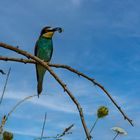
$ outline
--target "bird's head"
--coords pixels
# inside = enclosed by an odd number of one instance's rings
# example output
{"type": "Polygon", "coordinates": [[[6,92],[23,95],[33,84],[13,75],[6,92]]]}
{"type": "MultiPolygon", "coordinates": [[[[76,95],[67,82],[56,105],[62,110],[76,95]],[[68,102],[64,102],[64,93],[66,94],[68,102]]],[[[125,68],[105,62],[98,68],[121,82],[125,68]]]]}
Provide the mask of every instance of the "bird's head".
{"type": "Polygon", "coordinates": [[[41,31],[40,37],[41,36],[48,38],[52,38],[52,35],[53,37],[54,32],[58,31],[59,33],[63,32],[63,29],[59,27],[52,28],[48,26],[44,27],[41,31]]]}

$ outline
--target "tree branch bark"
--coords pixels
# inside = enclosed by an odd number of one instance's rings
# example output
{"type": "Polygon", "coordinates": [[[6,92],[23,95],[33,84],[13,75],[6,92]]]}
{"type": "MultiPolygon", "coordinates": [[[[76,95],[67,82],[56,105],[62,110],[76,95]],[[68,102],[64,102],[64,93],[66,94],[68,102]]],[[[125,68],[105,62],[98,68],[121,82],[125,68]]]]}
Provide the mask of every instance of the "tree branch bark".
{"type": "MultiPolygon", "coordinates": [[[[125,120],[127,120],[133,127],[133,123],[132,120],[128,117],[127,116],[122,110],[120,106],[118,106],[118,105],[115,101],[111,96],[107,90],[100,84],[94,79],[89,77],[89,76],[86,75],[82,73],[67,65],[57,64],[52,64],[48,63],[48,64],[50,67],[61,68],[66,69],[80,76],[81,76],[86,79],[90,81],[95,85],[99,87],[108,97],[117,108],[123,116],[125,120]]],[[[24,63],[26,64],[27,63],[33,64],[37,63],[37,62],[31,59],[16,58],[12,58],[0,56],[0,60],[8,61],[12,61],[24,63]]]]}
{"type": "Polygon", "coordinates": [[[85,133],[88,140],[91,140],[89,132],[87,127],[85,121],[83,113],[81,106],[77,100],[75,98],[71,92],[67,87],[65,83],[61,80],[59,78],[53,71],[47,63],[35,56],[30,54],[27,52],[20,49],[18,48],[20,47],[14,47],[10,45],[0,42],[0,46],[3,48],[10,50],[11,50],[22,55],[23,55],[29,59],[30,59],[30,58],[34,60],[48,70],[48,71],[55,79],[61,86],[67,94],[75,104],[79,112],[80,117],[85,133]]]}

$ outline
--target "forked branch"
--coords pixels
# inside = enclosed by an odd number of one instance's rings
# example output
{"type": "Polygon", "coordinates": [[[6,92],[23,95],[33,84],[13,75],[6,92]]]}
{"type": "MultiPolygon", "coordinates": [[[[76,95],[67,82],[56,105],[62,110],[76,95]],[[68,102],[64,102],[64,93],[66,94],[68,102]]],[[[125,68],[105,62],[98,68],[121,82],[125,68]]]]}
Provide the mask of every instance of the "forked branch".
{"type": "Polygon", "coordinates": [[[87,127],[85,121],[83,113],[81,106],[77,100],[75,98],[71,92],[67,87],[65,83],[56,75],[47,63],[35,56],[30,54],[27,52],[20,49],[18,48],[20,47],[14,47],[10,45],[4,43],[0,43],[0,46],[6,49],[11,50],[24,56],[28,58],[28,59],[32,59],[34,60],[48,70],[48,71],[55,79],[61,86],[64,90],[74,103],[76,106],[79,112],[80,117],[85,133],[88,140],[91,140],[91,138],[87,127]]]}
{"type": "MultiPolygon", "coordinates": [[[[99,87],[109,98],[112,102],[117,108],[123,116],[125,120],[127,120],[133,127],[133,123],[132,120],[128,117],[127,116],[123,111],[121,108],[115,101],[106,89],[94,79],[89,77],[89,76],[86,75],[82,73],[67,65],[56,64],[52,64],[48,63],[48,64],[50,67],[61,68],[66,69],[78,75],[79,76],[81,76],[86,79],[90,81],[95,85],[99,87]]],[[[14,58],[12,58],[0,56],[0,60],[8,61],[12,61],[24,63],[27,64],[25,63],[34,64],[37,62],[31,59],[14,58]]]]}

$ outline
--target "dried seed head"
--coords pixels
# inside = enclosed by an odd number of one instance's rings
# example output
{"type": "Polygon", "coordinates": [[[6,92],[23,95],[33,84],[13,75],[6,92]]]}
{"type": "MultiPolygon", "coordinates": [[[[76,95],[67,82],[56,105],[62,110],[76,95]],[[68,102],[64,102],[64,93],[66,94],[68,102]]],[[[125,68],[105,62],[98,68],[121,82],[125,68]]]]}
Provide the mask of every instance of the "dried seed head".
{"type": "Polygon", "coordinates": [[[12,140],[13,138],[13,133],[5,131],[3,134],[3,139],[6,140],[12,140]]]}
{"type": "Polygon", "coordinates": [[[106,116],[107,116],[109,111],[107,107],[103,106],[99,107],[99,109],[97,110],[97,114],[98,118],[102,118],[106,116]]]}

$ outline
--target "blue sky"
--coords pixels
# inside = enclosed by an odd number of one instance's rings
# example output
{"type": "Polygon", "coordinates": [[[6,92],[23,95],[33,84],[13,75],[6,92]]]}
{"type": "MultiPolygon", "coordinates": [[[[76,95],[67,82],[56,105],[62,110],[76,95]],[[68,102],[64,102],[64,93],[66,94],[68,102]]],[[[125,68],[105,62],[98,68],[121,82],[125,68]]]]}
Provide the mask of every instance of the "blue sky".
{"type": "MultiPolygon", "coordinates": [[[[94,78],[104,86],[111,94],[127,115],[133,119],[135,127],[131,127],[127,121],[124,121],[122,116],[106,96],[99,88],[94,86],[88,81],[62,69],[54,69],[58,76],[65,81],[70,89],[81,104],[83,108],[88,128],[90,128],[96,117],[96,111],[99,106],[103,105],[107,106],[110,110],[109,116],[99,121],[93,134],[95,140],[108,140],[113,138],[114,134],[110,129],[115,126],[119,126],[123,128],[128,132],[127,136],[121,136],[117,139],[124,140],[139,140],[140,138],[139,134],[140,124],[139,115],[140,117],[140,101],[139,103],[140,93],[139,85],[140,81],[140,75],[139,71],[140,67],[140,15],[139,0],[82,0],[11,0],[0,0],[0,32],[1,30],[0,41],[16,46],[18,45],[21,49],[28,51],[33,54],[34,50],[34,46],[37,39],[42,28],[47,25],[54,27],[59,26],[63,28],[64,32],[61,34],[56,33],[53,38],[54,50],[53,57],[51,63],[67,64],[94,78]]],[[[79,117],[78,113],[76,108],[57,83],[48,73],[45,74],[44,87],[43,92],[47,96],[42,96],[38,99],[34,98],[23,104],[12,114],[5,126],[5,130],[10,131],[14,133],[14,140],[28,140],[40,136],[41,132],[42,124],[45,112],[47,112],[47,120],[45,130],[45,135],[50,136],[61,132],[66,127],[73,123],[75,124],[72,135],[65,137],[65,140],[82,140],[85,136],[79,117]]],[[[10,66],[12,70],[3,102],[0,108],[0,120],[4,114],[8,113],[13,106],[20,100],[27,96],[36,94],[36,83],[35,66],[27,64],[26,65],[17,63],[0,61],[0,68],[7,72],[10,66]]],[[[22,57],[20,55],[0,48],[0,56],[22,57]]],[[[4,83],[6,77],[1,75],[0,78],[0,90],[2,94],[4,83]]]]}

